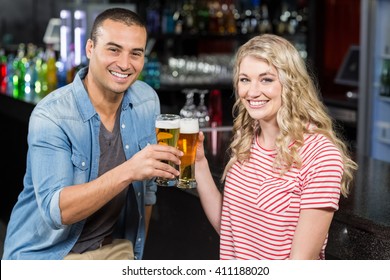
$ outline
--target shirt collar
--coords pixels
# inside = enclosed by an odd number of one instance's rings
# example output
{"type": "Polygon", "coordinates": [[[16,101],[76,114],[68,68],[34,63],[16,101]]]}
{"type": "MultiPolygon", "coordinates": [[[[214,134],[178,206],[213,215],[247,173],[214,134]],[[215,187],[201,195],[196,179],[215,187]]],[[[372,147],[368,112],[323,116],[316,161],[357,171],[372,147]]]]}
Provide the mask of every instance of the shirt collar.
{"type": "MultiPolygon", "coordinates": [[[[93,117],[97,113],[93,105],[90,100],[89,96],[85,88],[83,81],[86,76],[88,72],[88,67],[83,67],[85,68],[80,69],[74,79],[73,84],[73,88],[74,94],[76,98],[76,103],[79,111],[83,119],[83,121],[87,121],[93,117]]],[[[126,90],[123,98],[122,105],[122,110],[126,110],[133,107],[132,99],[130,94],[131,90],[131,86],[130,88],[126,90]]]]}

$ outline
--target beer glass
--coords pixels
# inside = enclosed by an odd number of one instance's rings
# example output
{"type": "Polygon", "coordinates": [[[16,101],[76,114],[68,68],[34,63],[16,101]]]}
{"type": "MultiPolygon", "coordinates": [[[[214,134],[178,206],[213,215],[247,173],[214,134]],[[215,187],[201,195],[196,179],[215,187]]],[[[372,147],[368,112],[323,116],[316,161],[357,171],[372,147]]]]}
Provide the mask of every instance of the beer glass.
{"type": "Polygon", "coordinates": [[[184,154],[181,159],[179,181],[177,187],[186,189],[196,188],[197,184],[195,178],[195,161],[197,145],[199,129],[199,123],[198,118],[182,118],[180,121],[180,134],[178,142],[178,147],[184,154]]]}
{"type": "MultiPolygon", "coordinates": [[[[177,147],[178,137],[179,139],[180,123],[180,116],[173,114],[161,114],[157,116],[155,125],[156,129],[156,133],[157,141],[159,145],[168,145],[173,147],[177,147]]],[[[156,183],[161,186],[165,186],[170,187],[177,186],[177,179],[168,179],[160,177],[156,177],[156,183]]],[[[176,168],[176,164],[169,162],[167,163],[176,168]]]]}

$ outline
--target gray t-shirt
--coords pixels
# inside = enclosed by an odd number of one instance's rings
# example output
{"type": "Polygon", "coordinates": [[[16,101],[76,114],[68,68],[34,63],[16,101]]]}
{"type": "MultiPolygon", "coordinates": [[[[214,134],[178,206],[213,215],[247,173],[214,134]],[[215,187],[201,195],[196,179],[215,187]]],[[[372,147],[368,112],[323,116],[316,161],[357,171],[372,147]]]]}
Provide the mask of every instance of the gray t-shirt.
{"type": "MultiPolygon", "coordinates": [[[[88,218],[87,219],[82,232],[78,240],[74,246],[71,252],[81,253],[99,248],[102,241],[105,237],[111,235],[120,213],[125,202],[126,196],[129,195],[131,199],[131,205],[136,209],[135,204],[136,202],[132,185],[130,187],[125,189],[100,209],[88,218]]],[[[101,122],[99,138],[100,146],[99,176],[122,163],[126,160],[121,139],[119,120],[120,112],[118,111],[115,124],[112,133],[106,129],[101,122]]]]}

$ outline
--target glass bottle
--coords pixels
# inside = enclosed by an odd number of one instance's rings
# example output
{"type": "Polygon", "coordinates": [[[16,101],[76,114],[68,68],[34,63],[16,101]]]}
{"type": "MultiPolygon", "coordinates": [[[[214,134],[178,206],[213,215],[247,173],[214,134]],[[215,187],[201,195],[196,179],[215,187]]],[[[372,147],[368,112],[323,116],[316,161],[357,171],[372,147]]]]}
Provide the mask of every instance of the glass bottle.
{"type": "Polygon", "coordinates": [[[24,95],[25,85],[24,78],[26,70],[25,66],[25,62],[27,59],[25,56],[25,44],[21,43],[18,48],[17,56],[13,62],[14,73],[13,78],[13,87],[14,85],[13,97],[19,99],[24,99],[24,95]]]}
{"type": "Polygon", "coordinates": [[[0,49],[0,93],[5,94],[7,90],[7,58],[3,49],[0,49]]]}
{"type": "Polygon", "coordinates": [[[35,84],[37,77],[35,70],[35,68],[36,46],[30,43],[27,46],[27,54],[26,58],[27,58],[24,62],[25,67],[24,84],[25,100],[29,102],[30,102],[34,101],[35,97],[35,84]]]}
{"type": "Polygon", "coordinates": [[[210,123],[212,127],[219,126],[223,125],[222,124],[223,111],[222,110],[222,102],[221,91],[216,89],[215,89],[211,91],[209,98],[209,109],[210,123]]]}
{"type": "Polygon", "coordinates": [[[174,25],[174,33],[179,35],[183,33],[184,18],[182,8],[179,3],[178,5],[177,3],[177,8],[173,15],[174,25]]]}
{"type": "Polygon", "coordinates": [[[198,31],[201,34],[206,34],[208,33],[209,19],[209,10],[207,5],[206,0],[202,0],[197,6],[196,13],[196,23],[198,31]]]}
{"type": "Polygon", "coordinates": [[[56,58],[55,53],[53,49],[49,47],[47,50],[47,57],[46,55],[47,63],[47,77],[48,93],[49,93],[55,90],[57,87],[58,82],[57,77],[56,58]]]}
{"type": "Polygon", "coordinates": [[[6,84],[6,91],[7,95],[12,96],[14,95],[14,83],[13,81],[15,73],[14,62],[13,64],[15,57],[12,53],[8,55],[7,60],[7,66],[6,73],[7,71],[6,84]]]}
{"type": "Polygon", "coordinates": [[[35,70],[37,77],[35,84],[35,89],[37,100],[41,99],[42,98],[47,95],[48,91],[47,72],[47,64],[44,58],[44,53],[43,49],[39,49],[38,52],[35,64],[35,70]]]}
{"type": "Polygon", "coordinates": [[[174,32],[175,25],[173,17],[173,9],[171,5],[168,5],[168,6],[164,8],[162,17],[161,30],[163,34],[173,34],[174,32]]]}
{"type": "Polygon", "coordinates": [[[161,28],[160,25],[161,24],[160,17],[160,5],[159,3],[155,1],[151,1],[150,5],[147,8],[148,11],[147,14],[146,22],[148,33],[153,34],[157,34],[159,33],[161,28]]]}
{"type": "Polygon", "coordinates": [[[234,3],[230,3],[228,7],[228,10],[226,16],[226,30],[227,34],[233,34],[233,35],[237,33],[236,16],[238,13],[235,7],[234,3]]]}
{"type": "Polygon", "coordinates": [[[190,0],[192,1],[186,1],[183,5],[183,9],[184,24],[183,28],[186,33],[195,34],[198,32],[196,20],[196,14],[197,12],[195,8],[196,4],[194,0],[190,0]]]}
{"type": "Polygon", "coordinates": [[[390,58],[384,58],[383,61],[380,79],[381,84],[380,85],[380,95],[383,96],[390,97],[390,58]]]}
{"type": "Polygon", "coordinates": [[[261,5],[261,18],[259,24],[259,32],[262,33],[272,33],[272,26],[269,15],[268,7],[266,3],[265,3],[261,5]]]}
{"type": "Polygon", "coordinates": [[[211,34],[218,34],[219,32],[219,26],[218,13],[218,9],[219,3],[215,1],[211,2],[210,1],[208,5],[209,9],[209,15],[208,28],[208,32],[211,34]]]}

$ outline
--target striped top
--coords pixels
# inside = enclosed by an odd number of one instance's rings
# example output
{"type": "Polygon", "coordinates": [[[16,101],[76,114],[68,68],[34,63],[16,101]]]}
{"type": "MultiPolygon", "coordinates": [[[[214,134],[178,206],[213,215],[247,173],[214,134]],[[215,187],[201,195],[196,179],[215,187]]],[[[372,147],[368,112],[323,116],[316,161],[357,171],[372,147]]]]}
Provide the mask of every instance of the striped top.
{"type": "MultiPolygon", "coordinates": [[[[253,142],[250,153],[250,159],[243,164],[237,162],[232,166],[227,174],[224,190],[220,235],[220,259],[285,259],[289,258],[293,237],[301,209],[316,208],[330,208],[337,210],[338,206],[343,168],[342,160],[339,150],[325,136],[318,134],[305,136],[304,144],[299,151],[302,161],[302,166],[299,170],[293,166],[282,178],[272,165],[276,154],[276,150],[266,150],[259,145],[257,137],[253,142]]],[[[324,259],[324,253],[327,242],[326,238],[318,259],[324,259]]]]}

